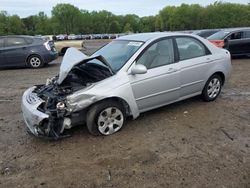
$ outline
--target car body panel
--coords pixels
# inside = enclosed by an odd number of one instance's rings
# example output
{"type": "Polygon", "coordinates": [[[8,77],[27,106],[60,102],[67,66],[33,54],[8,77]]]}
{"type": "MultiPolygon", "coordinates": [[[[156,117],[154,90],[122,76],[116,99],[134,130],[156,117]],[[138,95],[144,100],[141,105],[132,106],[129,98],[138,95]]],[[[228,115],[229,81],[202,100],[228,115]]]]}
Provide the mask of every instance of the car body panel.
{"type": "Polygon", "coordinates": [[[234,55],[239,55],[250,54],[250,38],[246,39],[241,39],[229,40],[228,43],[228,48],[227,48],[233,56],[234,55]]]}
{"type": "Polygon", "coordinates": [[[134,95],[138,108],[140,112],[146,111],[167,103],[177,100],[179,98],[180,80],[179,76],[178,65],[176,64],[172,64],[154,68],[148,70],[147,73],[134,75],[130,74],[129,78],[134,95]],[[159,88],[159,82],[161,86],[159,88]]]}

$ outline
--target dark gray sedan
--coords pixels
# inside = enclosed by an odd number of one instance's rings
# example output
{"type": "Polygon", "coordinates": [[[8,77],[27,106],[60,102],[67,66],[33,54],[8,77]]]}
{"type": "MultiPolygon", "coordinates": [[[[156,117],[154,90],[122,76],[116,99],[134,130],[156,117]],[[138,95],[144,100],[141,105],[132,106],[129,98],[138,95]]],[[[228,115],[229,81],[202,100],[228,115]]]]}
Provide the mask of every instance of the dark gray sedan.
{"type": "Polygon", "coordinates": [[[21,35],[17,36],[4,36],[0,37],[0,67],[16,67],[25,66],[33,68],[38,68],[42,67],[57,58],[58,54],[55,48],[53,41],[46,40],[40,37],[24,36],[19,36],[21,35]]]}

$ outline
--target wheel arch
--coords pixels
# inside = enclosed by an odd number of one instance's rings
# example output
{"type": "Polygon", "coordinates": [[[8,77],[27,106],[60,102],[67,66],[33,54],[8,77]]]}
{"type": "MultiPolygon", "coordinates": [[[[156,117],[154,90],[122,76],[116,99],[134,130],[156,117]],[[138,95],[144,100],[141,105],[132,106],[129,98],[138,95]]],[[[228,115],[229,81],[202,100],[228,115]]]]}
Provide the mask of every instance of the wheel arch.
{"type": "Polygon", "coordinates": [[[121,104],[125,111],[127,116],[133,115],[130,107],[127,101],[122,98],[116,96],[113,96],[109,97],[102,99],[98,101],[97,101],[89,106],[88,105],[87,111],[93,106],[102,102],[107,101],[114,101],[119,103],[120,104],[121,104]]]}
{"type": "Polygon", "coordinates": [[[68,48],[71,48],[67,46],[63,46],[65,47],[62,47],[59,53],[61,54],[59,55],[64,55],[66,52],[68,48]]]}
{"type": "Polygon", "coordinates": [[[225,74],[223,72],[219,71],[216,72],[209,77],[209,78],[215,75],[219,75],[221,77],[222,81],[222,85],[224,85],[225,81],[225,74]]]}
{"type": "Polygon", "coordinates": [[[32,56],[38,56],[43,62],[44,63],[45,62],[44,59],[40,54],[36,53],[32,53],[28,55],[26,59],[26,66],[28,66],[29,60],[32,56]]]}

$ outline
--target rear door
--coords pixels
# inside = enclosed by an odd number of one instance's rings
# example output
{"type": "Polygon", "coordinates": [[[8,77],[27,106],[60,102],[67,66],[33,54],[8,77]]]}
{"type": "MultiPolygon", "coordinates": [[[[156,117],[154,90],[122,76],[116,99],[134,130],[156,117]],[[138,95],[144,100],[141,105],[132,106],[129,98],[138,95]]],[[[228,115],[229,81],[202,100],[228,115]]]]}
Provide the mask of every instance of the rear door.
{"type": "Polygon", "coordinates": [[[247,44],[246,40],[243,37],[243,32],[241,31],[239,32],[234,32],[227,37],[228,43],[228,49],[232,55],[240,55],[246,53],[243,51],[247,50],[245,48],[247,44]]]}
{"type": "Polygon", "coordinates": [[[206,79],[207,71],[212,64],[213,60],[213,56],[211,54],[202,42],[195,38],[187,36],[183,36],[179,37],[176,37],[176,43],[179,55],[179,63],[178,61],[180,72],[180,81],[181,85],[180,92],[180,97],[181,99],[190,97],[190,96],[199,94],[202,90],[206,81],[206,79]]]}
{"type": "Polygon", "coordinates": [[[7,66],[24,66],[26,63],[27,54],[28,50],[27,47],[27,43],[24,37],[8,37],[6,42],[6,46],[4,49],[4,53],[6,61],[7,66]]]}

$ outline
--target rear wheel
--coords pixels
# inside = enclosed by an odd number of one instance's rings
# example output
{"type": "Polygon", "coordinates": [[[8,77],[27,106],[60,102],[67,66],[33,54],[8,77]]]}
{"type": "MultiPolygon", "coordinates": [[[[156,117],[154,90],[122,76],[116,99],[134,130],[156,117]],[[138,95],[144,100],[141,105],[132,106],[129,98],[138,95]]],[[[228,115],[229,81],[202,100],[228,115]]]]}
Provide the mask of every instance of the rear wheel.
{"type": "Polygon", "coordinates": [[[29,57],[28,61],[28,65],[32,68],[39,68],[44,66],[43,60],[42,60],[40,56],[34,55],[30,57],[29,57]]]}
{"type": "Polygon", "coordinates": [[[94,135],[110,135],[115,133],[121,129],[124,124],[125,123],[126,115],[125,111],[122,105],[117,102],[109,100],[96,104],[91,107],[87,114],[87,126],[90,133],[94,135]]]}
{"type": "Polygon", "coordinates": [[[216,74],[212,76],[208,79],[208,80],[202,92],[202,96],[203,100],[208,102],[211,101],[215,100],[217,98],[221,91],[222,84],[222,80],[220,76],[216,74]]]}

